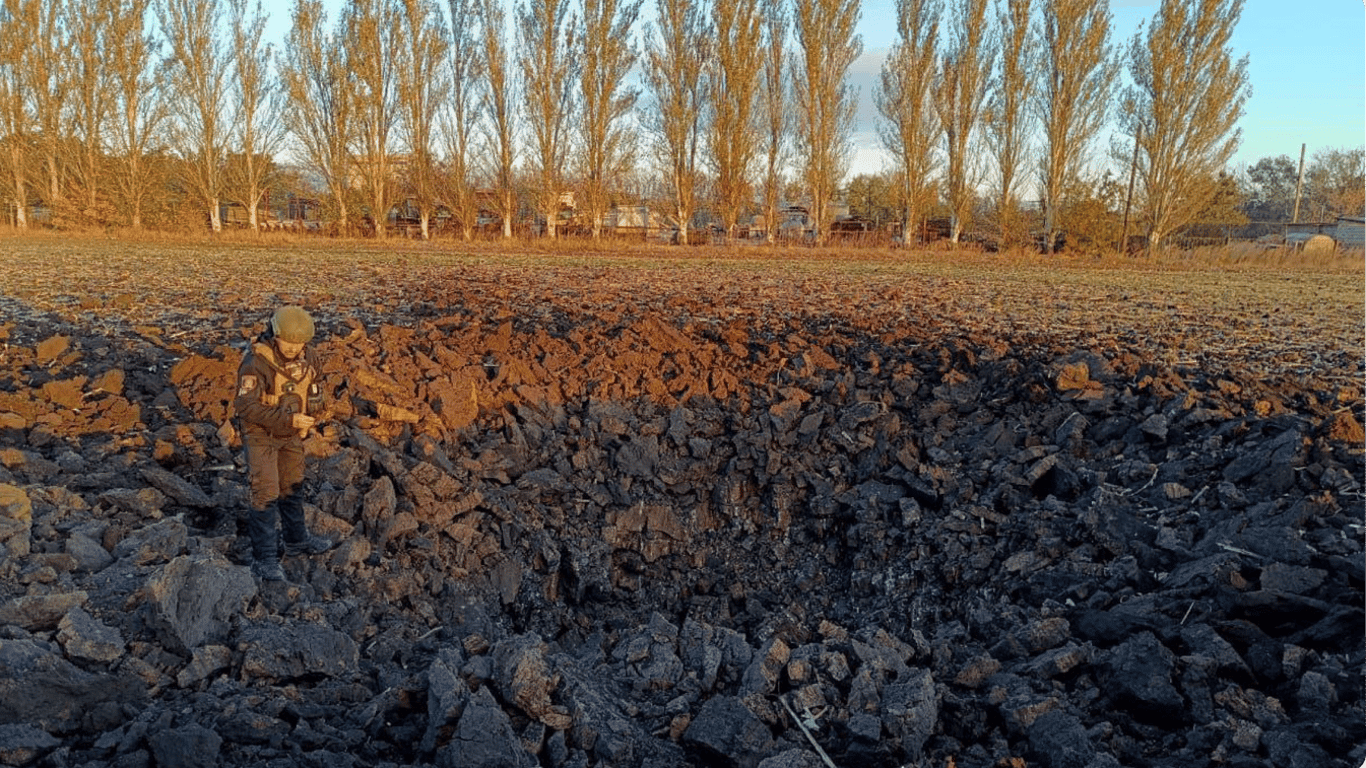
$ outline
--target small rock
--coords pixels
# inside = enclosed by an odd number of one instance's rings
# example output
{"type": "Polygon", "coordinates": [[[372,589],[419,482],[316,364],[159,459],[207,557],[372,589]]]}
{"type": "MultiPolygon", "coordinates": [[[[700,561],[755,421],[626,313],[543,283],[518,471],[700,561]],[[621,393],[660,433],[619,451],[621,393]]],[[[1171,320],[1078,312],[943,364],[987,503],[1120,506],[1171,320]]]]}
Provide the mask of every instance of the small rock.
{"type": "Polygon", "coordinates": [[[0,765],[11,766],[24,766],[32,764],[41,757],[60,745],[60,741],[44,731],[29,724],[11,723],[0,725],[0,765]]]}
{"type": "Polygon", "coordinates": [[[1001,668],[1001,662],[988,655],[981,655],[974,658],[965,665],[954,679],[954,684],[971,689],[977,689],[984,685],[987,679],[998,672],[1001,668]]]}
{"type": "Polygon", "coordinates": [[[72,532],[64,544],[66,553],[74,559],[76,569],[89,573],[97,573],[112,563],[116,560],[101,544],[86,534],[78,532],[72,532]]]}
{"type": "Polygon", "coordinates": [[[491,653],[496,669],[496,679],[504,698],[514,703],[530,716],[557,730],[569,728],[570,718],[552,703],[551,695],[559,684],[559,678],[551,672],[545,658],[546,644],[535,634],[512,637],[494,646],[491,653]]]}
{"type": "Polygon", "coordinates": [[[38,344],[35,351],[36,360],[43,365],[53,362],[70,348],[72,338],[62,335],[57,335],[46,338],[38,344]]]}
{"type": "Polygon", "coordinates": [[[122,718],[116,713],[121,705],[144,702],[147,696],[147,686],[132,673],[121,668],[117,674],[101,674],[80,669],[52,650],[50,645],[27,640],[7,640],[0,643],[0,723],[31,723],[50,733],[70,732],[80,727],[84,721],[110,706],[114,707],[116,721],[122,718]]]}
{"type": "Polygon", "coordinates": [[[149,735],[148,740],[158,768],[212,768],[218,765],[223,739],[216,732],[197,724],[192,724],[176,729],[157,730],[149,735]]]}
{"type": "Polygon", "coordinates": [[[1096,750],[1080,720],[1070,713],[1060,710],[1052,710],[1041,715],[1027,727],[1028,743],[1032,751],[1041,757],[1040,765],[1083,768],[1091,764],[1096,755],[1096,750]]]}
{"type": "Polygon", "coordinates": [[[0,605],[0,625],[10,624],[18,626],[30,631],[51,630],[56,628],[69,611],[85,604],[89,595],[83,591],[76,592],[26,596],[13,599],[0,605]]]}
{"type": "Polygon", "coordinates": [[[472,695],[448,744],[437,751],[435,763],[440,768],[517,768],[533,761],[526,755],[509,750],[520,742],[509,716],[504,712],[487,687],[480,687],[472,695]]]}
{"type": "Polygon", "coordinates": [[[228,639],[233,619],[241,613],[248,599],[257,593],[256,584],[248,568],[234,565],[216,554],[177,557],[148,579],[143,590],[152,625],[168,648],[191,650],[205,643],[223,643],[228,639]]]}
{"type": "Polygon", "coordinates": [[[1287,565],[1282,563],[1271,563],[1261,572],[1260,583],[1263,590],[1301,595],[1311,592],[1323,584],[1329,574],[1325,571],[1317,568],[1287,565]]]}
{"type": "Polygon", "coordinates": [[[1074,390],[1085,389],[1090,381],[1090,374],[1089,367],[1086,362],[1080,361],[1075,363],[1064,365],[1055,380],[1055,385],[1058,390],[1063,392],[1074,390]]]}
{"type": "Polygon", "coordinates": [[[170,560],[184,553],[188,540],[188,529],[180,520],[168,519],[141,528],[133,532],[115,544],[112,553],[116,559],[128,561],[136,565],[147,565],[170,560]]]}
{"type": "Polygon", "coordinates": [[[125,650],[125,643],[120,631],[104,624],[79,607],[75,607],[68,611],[59,624],[57,639],[69,657],[103,663],[111,662],[121,657],[125,650]]]}
{"type": "Polygon", "coordinates": [[[1153,414],[1139,425],[1140,429],[1145,436],[1154,441],[1161,443],[1166,441],[1169,433],[1170,424],[1170,420],[1165,414],[1153,414]]]}
{"type": "Polygon", "coordinates": [[[756,768],[763,756],[771,750],[772,736],[767,725],[734,696],[718,696],[706,701],[683,735],[683,744],[701,750],[715,759],[724,760],[740,768],[756,768]]]}
{"type": "Polygon", "coordinates": [[[132,513],[141,519],[158,520],[163,516],[163,508],[167,502],[167,497],[161,492],[154,488],[131,489],[127,488],[115,488],[100,493],[99,500],[103,503],[132,513]]]}
{"type": "Polygon", "coordinates": [[[741,690],[746,693],[758,693],[767,694],[772,693],[778,681],[780,673],[790,657],[790,649],[781,638],[773,637],[768,640],[755,656],[743,676],[741,690]]]}
{"type": "Polygon", "coordinates": [[[1328,429],[1328,437],[1332,440],[1347,443],[1359,448],[1366,440],[1366,431],[1351,412],[1346,409],[1335,414],[1328,429]]]}
{"type": "Polygon", "coordinates": [[[176,676],[176,684],[182,688],[187,688],[229,667],[231,660],[231,649],[221,645],[205,645],[193,649],[191,661],[176,676]]]}
{"type": "Polygon", "coordinates": [[[1328,715],[1332,706],[1339,700],[1334,684],[1324,675],[1314,670],[1306,673],[1301,677],[1296,697],[1302,711],[1315,713],[1321,716],[1328,715]]]}
{"type": "Polygon", "coordinates": [[[284,625],[261,625],[245,629],[239,636],[238,647],[243,654],[242,675],[247,678],[260,678],[270,681],[291,681],[310,675],[345,678],[355,673],[359,663],[359,648],[350,637],[329,627],[309,622],[292,622],[284,625]]]}
{"type": "Polygon", "coordinates": [[[160,467],[148,466],[141,469],[140,474],[145,480],[175,503],[185,507],[206,508],[213,506],[213,501],[205,492],[187,480],[160,467]]]}
{"type": "Polygon", "coordinates": [[[925,743],[935,731],[939,720],[941,696],[930,672],[925,669],[915,669],[899,682],[886,685],[883,690],[881,706],[883,726],[892,737],[897,739],[904,754],[912,761],[922,760],[925,743]]]}
{"type": "MultiPolygon", "coordinates": [[[[812,751],[801,749],[790,749],[770,757],[766,758],[759,763],[758,768],[826,768],[827,764],[821,757],[812,751]]],[[[872,722],[877,722],[874,717],[872,722]]]]}
{"type": "Polygon", "coordinates": [[[1240,720],[1235,725],[1231,738],[1234,745],[1247,752],[1256,752],[1260,744],[1263,731],[1257,724],[1240,720]]]}
{"type": "Polygon", "coordinates": [[[31,544],[32,514],[32,504],[27,494],[19,487],[5,483],[0,483],[0,541],[11,556],[20,557],[29,555],[31,544]]]}
{"type": "Polygon", "coordinates": [[[1102,663],[1106,670],[1105,690],[1117,705],[1129,710],[1136,716],[1147,721],[1167,723],[1179,722],[1185,717],[1185,702],[1173,684],[1175,660],[1171,651],[1164,647],[1151,632],[1142,631],[1110,652],[1102,663]]]}

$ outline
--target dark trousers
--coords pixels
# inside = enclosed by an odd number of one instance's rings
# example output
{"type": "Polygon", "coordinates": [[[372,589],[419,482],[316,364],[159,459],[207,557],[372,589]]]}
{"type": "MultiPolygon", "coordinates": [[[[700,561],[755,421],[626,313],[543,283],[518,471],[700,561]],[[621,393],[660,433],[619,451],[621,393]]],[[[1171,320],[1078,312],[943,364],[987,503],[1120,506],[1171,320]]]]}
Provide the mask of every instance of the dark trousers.
{"type": "Polygon", "coordinates": [[[250,509],[247,526],[255,560],[267,560],[279,558],[278,540],[281,533],[287,542],[302,542],[307,536],[301,494],[303,481],[304,457],[302,441],[299,437],[275,438],[267,435],[246,433],[244,441],[250,486],[250,509]]]}

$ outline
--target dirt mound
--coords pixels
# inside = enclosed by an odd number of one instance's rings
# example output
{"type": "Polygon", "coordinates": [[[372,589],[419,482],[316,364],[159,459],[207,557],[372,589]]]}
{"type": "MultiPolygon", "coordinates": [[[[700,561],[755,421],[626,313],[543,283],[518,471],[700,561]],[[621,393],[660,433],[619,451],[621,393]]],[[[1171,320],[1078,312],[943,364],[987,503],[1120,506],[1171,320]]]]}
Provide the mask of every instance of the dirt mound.
{"type": "Polygon", "coordinates": [[[376,272],[366,295],[314,302],[333,417],[310,441],[310,525],[341,543],[327,555],[286,560],[287,584],[257,585],[244,565],[236,525],[246,497],[228,399],[241,347],[268,310],[261,296],[218,294],[210,307],[167,300],[159,314],[119,293],[80,304],[47,294],[11,294],[0,383],[0,539],[6,577],[0,617],[0,760],[9,765],[761,766],[1355,766],[1363,760],[1362,409],[1358,358],[1330,338],[1254,350],[1215,314],[1205,326],[1225,340],[1172,350],[1162,327],[1007,323],[975,312],[994,298],[965,298],[950,285],[815,278],[720,280],[700,269],[652,274],[588,267],[541,271],[472,266],[400,279],[376,272]],[[1312,377],[1287,350],[1315,356],[1312,377]]]}

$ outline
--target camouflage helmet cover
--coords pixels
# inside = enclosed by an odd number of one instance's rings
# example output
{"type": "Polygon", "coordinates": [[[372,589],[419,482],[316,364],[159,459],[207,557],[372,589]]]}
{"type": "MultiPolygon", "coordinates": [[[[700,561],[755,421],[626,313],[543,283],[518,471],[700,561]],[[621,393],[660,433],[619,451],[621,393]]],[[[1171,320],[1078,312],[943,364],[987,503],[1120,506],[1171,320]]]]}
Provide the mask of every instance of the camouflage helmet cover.
{"type": "Polygon", "coordinates": [[[271,328],[274,336],[282,341],[290,343],[306,343],[313,338],[315,330],[313,320],[307,311],[297,306],[285,306],[276,310],[271,319],[271,328]]]}

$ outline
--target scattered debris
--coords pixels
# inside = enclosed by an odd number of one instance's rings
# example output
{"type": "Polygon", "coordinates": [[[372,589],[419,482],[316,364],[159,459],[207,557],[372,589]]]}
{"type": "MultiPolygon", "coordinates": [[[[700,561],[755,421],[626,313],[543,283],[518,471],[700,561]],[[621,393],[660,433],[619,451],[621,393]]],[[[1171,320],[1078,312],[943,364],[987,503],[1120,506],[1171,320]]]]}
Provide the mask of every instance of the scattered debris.
{"type": "Polygon", "coordinates": [[[1363,688],[1360,391],[1292,385],[1255,367],[1168,368],[1139,336],[1088,344],[1038,328],[986,332],[931,293],[921,310],[847,298],[819,307],[802,281],[753,293],[687,288],[586,267],[574,280],[467,267],[446,278],[401,283],[403,313],[362,302],[316,307],[333,418],[308,441],[310,527],[341,542],[328,554],[286,560],[286,583],[253,582],[237,534],[247,495],[228,403],[240,342],[254,333],[249,297],[172,330],[130,306],[105,306],[98,327],[78,310],[13,308],[0,369],[0,752],[11,765],[218,765],[751,767],[1357,765],[1366,757],[1363,688]]]}

